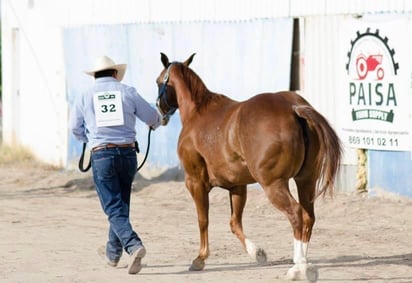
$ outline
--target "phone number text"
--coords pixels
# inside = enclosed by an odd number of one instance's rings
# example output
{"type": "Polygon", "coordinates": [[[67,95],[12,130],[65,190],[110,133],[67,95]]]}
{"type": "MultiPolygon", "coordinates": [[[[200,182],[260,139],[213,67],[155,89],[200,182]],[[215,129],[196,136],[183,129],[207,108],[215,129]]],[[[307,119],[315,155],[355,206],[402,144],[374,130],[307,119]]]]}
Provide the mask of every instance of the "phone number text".
{"type": "Polygon", "coordinates": [[[349,136],[348,139],[349,144],[354,145],[378,146],[383,147],[398,147],[399,145],[398,139],[396,138],[375,137],[365,137],[353,136],[349,136]]]}

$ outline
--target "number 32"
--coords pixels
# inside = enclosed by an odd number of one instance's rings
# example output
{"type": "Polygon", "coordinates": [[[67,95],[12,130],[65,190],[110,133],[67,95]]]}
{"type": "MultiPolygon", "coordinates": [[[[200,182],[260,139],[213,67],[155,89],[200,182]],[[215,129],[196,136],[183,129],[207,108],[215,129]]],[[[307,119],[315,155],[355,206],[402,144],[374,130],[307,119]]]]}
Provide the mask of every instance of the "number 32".
{"type": "Polygon", "coordinates": [[[101,105],[101,112],[103,113],[112,112],[116,112],[115,104],[111,104],[107,105],[103,104],[105,105],[101,105]]]}

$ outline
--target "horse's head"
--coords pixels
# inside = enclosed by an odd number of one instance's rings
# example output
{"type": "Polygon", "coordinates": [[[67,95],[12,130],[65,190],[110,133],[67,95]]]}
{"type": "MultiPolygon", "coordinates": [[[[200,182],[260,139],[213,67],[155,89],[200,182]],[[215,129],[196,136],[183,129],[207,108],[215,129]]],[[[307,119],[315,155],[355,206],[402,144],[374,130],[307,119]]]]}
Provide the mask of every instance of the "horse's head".
{"type": "Polygon", "coordinates": [[[163,117],[163,120],[167,123],[171,115],[173,115],[178,108],[177,98],[173,81],[171,77],[171,70],[173,66],[178,65],[183,65],[187,67],[192,61],[195,54],[192,54],[187,60],[182,63],[174,61],[170,63],[168,57],[163,53],[161,53],[161,62],[163,63],[164,69],[160,74],[156,81],[159,89],[158,93],[158,97],[156,103],[157,108],[163,117]]]}

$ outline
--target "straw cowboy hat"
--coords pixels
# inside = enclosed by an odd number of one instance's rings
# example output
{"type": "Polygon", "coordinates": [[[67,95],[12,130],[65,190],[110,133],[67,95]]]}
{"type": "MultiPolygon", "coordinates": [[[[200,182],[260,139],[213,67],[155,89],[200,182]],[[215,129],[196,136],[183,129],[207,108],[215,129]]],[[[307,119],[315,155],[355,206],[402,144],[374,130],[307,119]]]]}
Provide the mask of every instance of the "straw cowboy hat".
{"type": "Polygon", "coordinates": [[[95,62],[93,69],[88,71],[85,71],[86,74],[93,76],[97,72],[110,69],[114,69],[117,70],[117,78],[120,82],[123,78],[126,70],[127,64],[115,64],[115,62],[110,58],[106,56],[101,56],[103,57],[98,57],[95,62]]]}

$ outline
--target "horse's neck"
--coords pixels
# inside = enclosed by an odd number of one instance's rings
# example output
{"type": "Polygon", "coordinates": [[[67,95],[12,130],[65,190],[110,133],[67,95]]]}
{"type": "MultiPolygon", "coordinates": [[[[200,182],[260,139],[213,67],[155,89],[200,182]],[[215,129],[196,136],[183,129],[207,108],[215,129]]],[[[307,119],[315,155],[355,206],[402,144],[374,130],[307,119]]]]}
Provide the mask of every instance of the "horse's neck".
{"type": "Polygon", "coordinates": [[[195,112],[196,107],[195,102],[192,100],[190,91],[187,86],[183,83],[179,83],[176,87],[176,92],[179,109],[180,117],[183,124],[186,120],[190,118],[191,113],[195,112]]]}
{"type": "Polygon", "coordinates": [[[209,107],[212,100],[220,99],[219,105],[226,106],[236,101],[235,101],[226,96],[209,91],[202,81],[195,75],[195,82],[192,82],[190,88],[185,80],[182,80],[176,83],[176,91],[179,108],[180,116],[182,123],[192,118],[192,115],[198,115],[198,112],[204,110],[209,107]],[[225,102],[221,101],[225,99],[225,102]]]}

